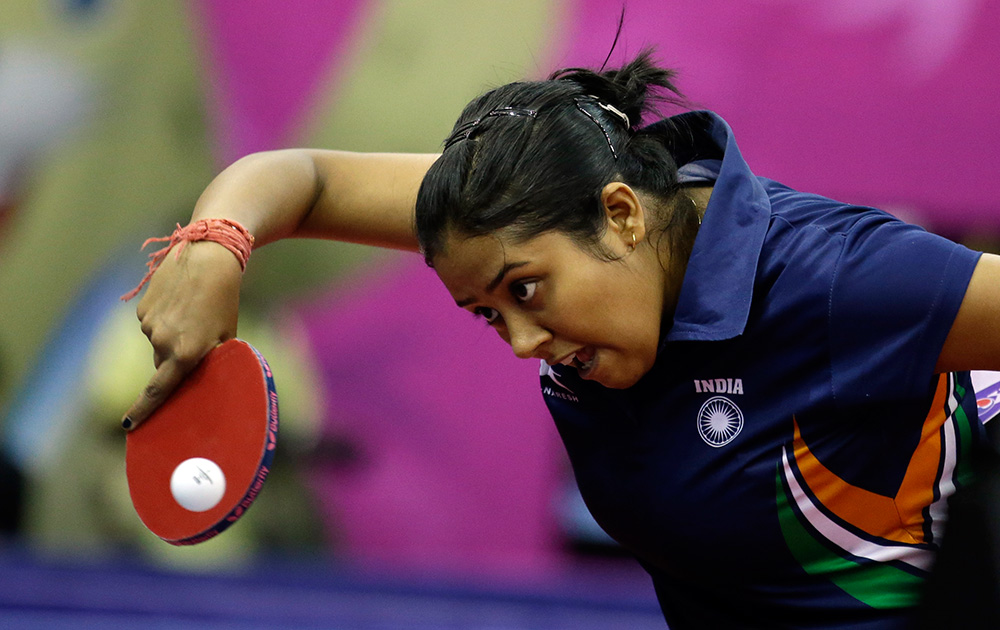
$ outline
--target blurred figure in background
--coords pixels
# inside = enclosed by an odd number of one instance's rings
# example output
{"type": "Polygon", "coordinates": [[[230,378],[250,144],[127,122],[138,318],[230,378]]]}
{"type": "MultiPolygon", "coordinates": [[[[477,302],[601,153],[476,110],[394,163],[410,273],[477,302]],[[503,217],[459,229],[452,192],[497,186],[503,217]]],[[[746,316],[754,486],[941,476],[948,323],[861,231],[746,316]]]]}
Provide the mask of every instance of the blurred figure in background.
{"type": "MultiPolygon", "coordinates": [[[[62,141],[82,127],[93,110],[93,85],[81,67],[37,42],[13,40],[0,41],[0,243],[4,238],[9,224],[17,219],[18,203],[28,188],[34,171],[49,152],[59,150],[62,141]]],[[[12,537],[20,530],[24,495],[24,470],[0,441],[0,535],[12,537]]],[[[0,390],[5,389],[10,375],[4,363],[4,348],[0,345],[0,390]]]]}

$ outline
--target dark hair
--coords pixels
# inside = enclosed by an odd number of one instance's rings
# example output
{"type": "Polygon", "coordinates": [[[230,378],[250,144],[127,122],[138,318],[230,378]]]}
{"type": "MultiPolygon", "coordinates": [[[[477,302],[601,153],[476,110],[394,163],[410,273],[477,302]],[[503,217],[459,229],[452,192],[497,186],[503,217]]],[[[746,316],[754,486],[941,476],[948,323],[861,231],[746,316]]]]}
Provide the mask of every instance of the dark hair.
{"type": "Polygon", "coordinates": [[[605,226],[600,194],[605,184],[617,180],[661,200],[671,199],[677,191],[677,166],[662,136],[662,125],[655,133],[641,127],[643,115],[657,111],[658,102],[684,103],[673,81],[675,72],[654,65],[651,51],[647,49],[620,69],[601,71],[573,68],[556,71],[545,81],[515,82],[489,91],[468,104],[456,123],[440,158],[431,166],[420,187],[416,207],[416,232],[428,266],[441,251],[446,232],[478,237],[508,227],[515,239],[526,239],[554,229],[564,233],[599,256],[608,257],[597,245],[605,226]]]}

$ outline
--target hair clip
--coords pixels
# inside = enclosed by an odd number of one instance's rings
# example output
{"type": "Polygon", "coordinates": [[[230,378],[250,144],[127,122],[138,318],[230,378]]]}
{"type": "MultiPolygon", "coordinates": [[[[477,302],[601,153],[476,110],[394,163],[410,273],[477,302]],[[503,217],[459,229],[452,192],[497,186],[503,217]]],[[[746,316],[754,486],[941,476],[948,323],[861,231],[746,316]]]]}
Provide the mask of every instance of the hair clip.
{"type": "MultiPolygon", "coordinates": [[[[578,110],[588,117],[593,122],[597,125],[602,132],[608,144],[614,159],[617,160],[618,156],[609,133],[605,127],[596,116],[595,116],[582,105],[589,99],[594,99],[594,97],[587,96],[589,97],[578,97],[573,100],[578,110]]],[[[601,105],[600,101],[596,101],[597,105],[601,105]]]]}
{"type": "Polygon", "coordinates": [[[496,108],[485,114],[471,121],[464,123],[456,129],[449,139],[445,143],[444,148],[445,150],[454,144],[461,141],[468,140],[477,127],[485,118],[502,116],[523,117],[537,118],[537,111],[532,109],[510,106],[505,106],[496,108]]]}
{"type": "Polygon", "coordinates": [[[500,107],[490,111],[483,117],[504,116],[524,116],[533,118],[537,117],[537,111],[532,109],[509,106],[500,107]]]}
{"type": "Polygon", "coordinates": [[[596,104],[600,107],[616,115],[622,119],[627,129],[631,129],[630,121],[627,115],[623,112],[612,105],[603,102],[595,97],[591,98],[595,98],[596,104]]]}

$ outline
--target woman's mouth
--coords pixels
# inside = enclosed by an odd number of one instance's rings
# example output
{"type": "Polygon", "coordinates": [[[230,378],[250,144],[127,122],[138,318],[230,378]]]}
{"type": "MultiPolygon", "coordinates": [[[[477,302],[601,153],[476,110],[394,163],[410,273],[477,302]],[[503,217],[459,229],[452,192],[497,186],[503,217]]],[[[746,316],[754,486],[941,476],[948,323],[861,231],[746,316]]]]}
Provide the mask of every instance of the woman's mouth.
{"type": "Polygon", "coordinates": [[[593,347],[585,347],[570,355],[563,359],[560,363],[564,365],[568,365],[577,368],[583,376],[593,367],[596,351],[593,347]]]}

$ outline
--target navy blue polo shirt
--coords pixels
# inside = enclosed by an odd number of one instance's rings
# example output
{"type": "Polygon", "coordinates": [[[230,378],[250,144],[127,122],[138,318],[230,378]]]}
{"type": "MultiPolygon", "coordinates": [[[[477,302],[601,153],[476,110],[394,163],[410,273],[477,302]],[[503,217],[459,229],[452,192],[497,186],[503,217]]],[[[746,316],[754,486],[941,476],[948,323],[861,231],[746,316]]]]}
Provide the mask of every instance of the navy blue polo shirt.
{"type": "Polygon", "coordinates": [[[983,435],[968,374],[934,374],[935,364],[980,254],[874,209],[847,205],[755,176],[742,158],[728,124],[711,112],[694,112],[657,123],[654,130],[670,127],[691,141],[675,151],[683,178],[714,181],[714,188],[688,264],[673,321],[666,322],[655,366],[632,389],[612,390],[580,378],[572,367],[542,365],[541,388],[568,452],[583,497],[597,522],[649,570],[670,628],[905,628],[943,533],[946,499],[968,479],[970,449],[983,435]]]}

